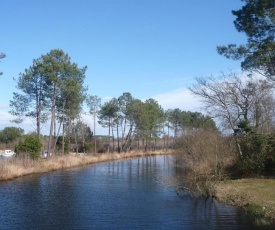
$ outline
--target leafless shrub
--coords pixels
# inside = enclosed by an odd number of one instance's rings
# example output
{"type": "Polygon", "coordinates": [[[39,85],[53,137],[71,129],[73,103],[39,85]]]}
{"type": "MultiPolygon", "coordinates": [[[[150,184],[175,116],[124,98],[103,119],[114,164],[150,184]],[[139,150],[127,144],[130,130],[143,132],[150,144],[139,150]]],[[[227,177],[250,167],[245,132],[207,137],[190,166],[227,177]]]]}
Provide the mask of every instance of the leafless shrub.
{"type": "Polygon", "coordinates": [[[183,136],[179,139],[177,145],[176,166],[183,176],[179,180],[184,182],[184,187],[188,187],[192,191],[202,194],[214,195],[217,182],[226,178],[226,169],[233,164],[235,159],[234,148],[231,143],[227,139],[217,132],[204,130],[195,130],[183,136]]]}

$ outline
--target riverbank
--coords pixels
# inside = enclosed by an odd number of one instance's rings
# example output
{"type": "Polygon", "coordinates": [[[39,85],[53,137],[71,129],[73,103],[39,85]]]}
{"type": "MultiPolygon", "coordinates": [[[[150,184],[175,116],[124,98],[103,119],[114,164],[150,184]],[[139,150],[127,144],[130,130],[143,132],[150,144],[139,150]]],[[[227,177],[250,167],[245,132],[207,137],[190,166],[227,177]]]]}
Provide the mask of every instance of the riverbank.
{"type": "MultiPolygon", "coordinates": [[[[47,159],[40,159],[37,161],[33,161],[27,158],[25,159],[19,159],[15,158],[7,160],[0,161],[0,180],[8,180],[31,174],[48,172],[68,168],[87,165],[90,164],[138,157],[162,155],[172,154],[171,152],[161,151],[156,151],[154,152],[140,152],[122,153],[120,154],[116,153],[92,155],[79,154],[79,155],[72,154],[60,156],[54,156],[47,159]]],[[[270,218],[275,222],[275,179],[242,179],[238,180],[228,180],[218,183],[215,189],[215,197],[221,202],[240,207],[248,211],[254,212],[260,216],[264,216],[270,218]]]]}
{"type": "Polygon", "coordinates": [[[47,159],[40,159],[37,161],[33,161],[27,158],[23,159],[19,159],[15,158],[1,161],[0,164],[0,181],[13,179],[22,176],[31,174],[48,172],[67,168],[81,166],[96,163],[116,160],[120,160],[130,158],[161,155],[171,154],[171,152],[163,151],[156,151],[154,152],[141,152],[119,153],[99,154],[95,155],[73,154],[58,156],[53,156],[47,159]]]}
{"type": "Polygon", "coordinates": [[[220,201],[225,203],[243,208],[248,212],[249,212],[257,217],[266,217],[271,219],[275,222],[275,179],[257,179],[254,178],[250,179],[228,180],[217,185],[216,190],[216,198],[220,201]]]}

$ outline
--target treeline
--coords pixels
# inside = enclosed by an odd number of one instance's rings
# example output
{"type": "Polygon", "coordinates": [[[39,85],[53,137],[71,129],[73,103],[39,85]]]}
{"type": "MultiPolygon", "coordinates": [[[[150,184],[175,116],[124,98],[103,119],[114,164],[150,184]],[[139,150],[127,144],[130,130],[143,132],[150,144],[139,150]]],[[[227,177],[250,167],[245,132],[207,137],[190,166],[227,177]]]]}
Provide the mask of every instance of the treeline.
{"type": "MultiPolygon", "coordinates": [[[[154,99],[149,99],[144,102],[133,98],[130,93],[125,93],[117,99],[114,98],[98,107],[99,111],[89,111],[96,115],[99,124],[108,128],[109,134],[105,136],[95,135],[89,126],[79,117],[72,122],[72,128],[69,130],[65,123],[65,133],[62,132],[59,136],[54,136],[55,143],[52,149],[53,153],[57,152],[66,153],[70,151],[90,153],[89,152],[101,153],[114,152],[127,152],[131,150],[148,151],[153,151],[157,149],[167,150],[175,148],[174,141],[175,139],[192,130],[206,129],[217,130],[215,123],[209,116],[205,116],[198,112],[182,111],[179,109],[171,109],[164,111],[158,103],[154,99]]],[[[28,135],[23,135],[24,131],[21,128],[7,127],[0,132],[0,142],[8,146],[12,146],[12,143],[16,143],[15,150],[22,151],[17,145],[28,145],[25,141],[35,142],[34,136],[38,139],[36,132],[28,135]],[[32,136],[32,139],[27,139],[27,136],[32,136]]],[[[40,135],[39,141],[42,143],[43,149],[47,149],[47,145],[49,141],[49,135],[40,135]]],[[[26,149],[22,152],[31,152],[33,149],[26,149]]],[[[40,155],[37,151],[35,159],[40,155]]],[[[59,123],[61,120],[57,120],[59,123]]]]}
{"type": "Polygon", "coordinates": [[[120,97],[111,99],[111,100],[103,104],[98,112],[98,123],[109,130],[109,136],[112,137],[112,143],[108,144],[107,151],[108,153],[110,149],[112,145],[112,151],[127,151],[133,148],[145,151],[153,151],[157,148],[167,149],[172,147],[171,141],[169,139],[171,136],[176,137],[180,136],[189,129],[194,129],[207,128],[217,130],[215,123],[209,116],[205,116],[198,112],[182,111],[179,109],[170,109],[165,111],[155,99],[149,99],[144,102],[138,99],[133,98],[130,93],[124,93],[120,97]],[[117,144],[115,144],[115,136],[116,140],[117,144]]]}
{"type": "Polygon", "coordinates": [[[10,143],[16,141],[19,137],[23,136],[24,132],[25,131],[21,128],[11,127],[6,127],[2,130],[0,130],[0,143],[6,145],[5,147],[10,143]]]}
{"type": "MultiPolygon", "coordinates": [[[[73,150],[77,152],[119,152],[123,151],[126,152],[132,149],[136,149],[144,151],[153,151],[157,148],[167,149],[173,147],[170,137],[178,137],[189,129],[195,129],[206,128],[217,129],[215,123],[209,116],[205,116],[197,112],[189,112],[178,109],[164,111],[155,99],[149,99],[144,102],[133,97],[129,92],[123,93],[120,97],[112,99],[101,105],[101,99],[97,96],[92,96],[87,94],[88,87],[84,85],[85,74],[87,67],[79,68],[77,64],[72,62],[68,54],[64,53],[62,50],[56,49],[34,60],[32,65],[19,75],[17,82],[17,91],[13,93],[13,97],[10,103],[11,110],[10,113],[16,118],[12,121],[18,123],[22,122],[27,118],[31,118],[35,120],[35,134],[37,139],[42,140],[41,131],[41,126],[50,123],[49,134],[47,137],[47,145],[43,140],[43,148],[49,153],[54,153],[58,151],[64,153],[73,150]],[[89,109],[88,112],[94,120],[93,130],[85,123],[81,117],[85,112],[83,108],[85,103],[89,109]],[[108,135],[104,137],[96,135],[97,120],[102,127],[108,128],[108,135]]],[[[24,146],[24,138],[19,145],[24,146]]],[[[21,151],[19,147],[16,151],[21,151]]],[[[25,149],[25,152],[30,151],[25,149]]]]}

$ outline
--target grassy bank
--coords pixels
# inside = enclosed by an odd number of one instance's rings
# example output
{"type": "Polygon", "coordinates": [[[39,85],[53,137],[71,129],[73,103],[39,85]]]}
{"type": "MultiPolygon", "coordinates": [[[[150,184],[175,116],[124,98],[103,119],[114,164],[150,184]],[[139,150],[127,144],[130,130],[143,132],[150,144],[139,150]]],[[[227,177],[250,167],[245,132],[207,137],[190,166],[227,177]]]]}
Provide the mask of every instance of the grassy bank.
{"type": "Polygon", "coordinates": [[[275,222],[275,179],[256,179],[255,178],[251,179],[229,180],[221,183],[216,187],[216,196],[219,201],[229,204],[244,208],[247,211],[259,217],[266,217],[270,218],[275,222]]]}
{"type": "Polygon", "coordinates": [[[54,156],[47,159],[40,159],[37,161],[33,161],[27,158],[25,159],[19,159],[15,158],[7,161],[0,162],[0,180],[8,180],[22,176],[36,173],[40,173],[52,171],[62,169],[79,166],[95,163],[124,159],[129,158],[149,156],[162,155],[169,154],[169,152],[161,151],[157,151],[153,152],[140,152],[120,153],[122,154],[114,153],[98,155],[75,155],[71,154],[62,156],[54,156]]]}

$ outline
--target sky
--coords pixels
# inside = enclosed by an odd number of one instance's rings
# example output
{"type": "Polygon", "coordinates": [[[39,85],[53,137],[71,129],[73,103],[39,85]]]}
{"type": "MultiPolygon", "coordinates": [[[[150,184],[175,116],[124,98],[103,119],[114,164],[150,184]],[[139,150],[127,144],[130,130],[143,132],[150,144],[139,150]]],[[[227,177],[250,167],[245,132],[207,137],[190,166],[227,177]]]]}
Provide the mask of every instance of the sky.
{"type": "MultiPolygon", "coordinates": [[[[103,102],[115,97],[119,97],[124,92],[130,92],[134,98],[145,100],[151,98],[155,98],[164,109],[177,108],[188,111],[200,111],[200,102],[190,94],[188,88],[196,83],[195,78],[212,75],[217,75],[221,72],[240,71],[240,65],[238,61],[229,60],[217,53],[216,49],[217,45],[242,44],[246,42],[245,35],[237,32],[233,23],[234,17],[230,11],[240,9],[244,2],[240,0],[112,0],[0,0],[0,52],[7,55],[0,63],[0,72],[4,72],[0,79],[0,130],[8,126],[18,126],[9,122],[12,118],[9,112],[9,102],[16,91],[16,79],[24,70],[32,65],[32,61],[53,49],[61,49],[71,57],[71,61],[77,63],[79,67],[87,66],[85,83],[88,87],[88,94],[100,96],[103,102]]],[[[27,131],[34,130],[32,122],[27,121],[20,125],[27,131]]],[[[88,121],[89,126],[94,122],[88,121]]]]}

